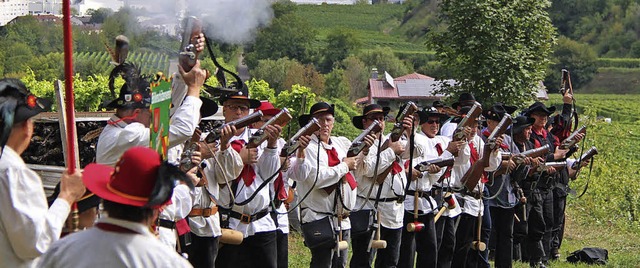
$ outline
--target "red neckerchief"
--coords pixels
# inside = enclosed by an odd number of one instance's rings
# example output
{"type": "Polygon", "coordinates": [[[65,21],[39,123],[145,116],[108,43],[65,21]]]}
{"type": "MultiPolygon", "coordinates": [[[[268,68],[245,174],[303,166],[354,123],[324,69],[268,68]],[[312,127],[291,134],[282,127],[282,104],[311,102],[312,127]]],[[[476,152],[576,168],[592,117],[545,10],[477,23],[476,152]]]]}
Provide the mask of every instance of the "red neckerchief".
{"type": "MultiPolygon", "coordinates": [[[[252,166],[253,165],[245,164],[238,178],[242,178],[246,186],[250,186],[253,182],[255,180],[256,174],[252,166]]],[[[240,153],[240,152],[243,147],[245,143],[245,141],[241,139],[238,139],[231,142],[231,146],[236,152],[240,153]]]]}
{"type": "MultiPolygon", "coordinates": [[[[444,151],[441,146],[440,143],[436,143],[436,150],[438,154],[438,156],[440,156],[442,155],[444,151]]],[[[445,171],[444,175],[445,179],[446,177],[450,177],[451,173],[451,166],[448,166],[445,171]]]]}
{"type": "Polygon", "coordinates": [[[287,199],[288,198],[288,194],[286,190],[284,185],[284,181],[283,177],[282,172],[279,172],[278,176],[274,182],[274,189],[276,192],[277,198],[282,201],[287,199]]]}
{"type": "MultiPolygon", "coordinates": [[[[473,142],[471,142],[470,141],[469,146],[471,150],[470,162],[472,166],[480,157],[479,156],[479,155],[478,151],[477,151],[473,142]]],[[[484,183],[488,182],[488,180],[486,172],[483,172],[481,180],[483,184],[484,183]]]]}
{"type": "Polygon", "coordinates": [[[100,222],[95,224],[95,228],[96,227],[104,231],[110,232],[121,233],[135,234],[139,234],[139,232],[124,227],[109,223],[104,222],[100,222]]]}
{"type": "MultiPolygon", "coordinates": [[[[331,167],[335,166],[341,163],[341,162],[338,157],[337,151],[333,148],[329,150],[325,149],[327,153],[328,161],[328,166],[331,167]]],[[[352,190],[353,190],[357,187],[357,183],[353,176],[349,171],[344,177],[349,184],[352,190]]],[[[331,194],[337,185],[337,184],[323,188],[328,194],[331,194]]]]}
{"type": "MultiPolygon", "coordinates": [[[[391,174],[394,175],[401,173],[403,171],[403,167],[396,161],[395,160],[392,164],[392,167],[391,174]]],[[[407,162],[406,161],[405,166],[408,166],[408,159],[407,162]]]]}

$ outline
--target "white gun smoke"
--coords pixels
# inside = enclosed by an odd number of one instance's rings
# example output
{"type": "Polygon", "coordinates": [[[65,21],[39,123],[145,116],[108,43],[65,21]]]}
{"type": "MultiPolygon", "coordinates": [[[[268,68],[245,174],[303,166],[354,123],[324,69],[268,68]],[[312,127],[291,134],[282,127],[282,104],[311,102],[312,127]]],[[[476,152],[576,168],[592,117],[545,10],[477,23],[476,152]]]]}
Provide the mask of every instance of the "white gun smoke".
{"type": "Polygon", "coordinates": [[[154,6],[145,8],[147,13],[143,14],[134,10],[135,14],[141,16],[153,16],[155,21],[166,25],[177,24],[186,16],[195,16],[203,22],[203,29],[208,38],[221,42],[231,44],[244,44],[252,42],[256,35],[256,31],[261,27],[267,26],[274,16],[271,6],[273,0],[159,0],[151,2],[144,1],[146,6],[150,4],[154,6]]]}

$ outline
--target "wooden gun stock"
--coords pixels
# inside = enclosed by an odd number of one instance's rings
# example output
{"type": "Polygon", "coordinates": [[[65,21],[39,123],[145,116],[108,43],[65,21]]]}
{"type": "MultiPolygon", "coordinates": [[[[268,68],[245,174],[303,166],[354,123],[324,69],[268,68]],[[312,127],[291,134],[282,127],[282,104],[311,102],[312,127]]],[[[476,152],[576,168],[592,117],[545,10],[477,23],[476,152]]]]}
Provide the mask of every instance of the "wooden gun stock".
{"type": "Polygon", "coordinates": [[[458,141],[463,140],[465,139],[464,128],[466,127],[470,127],[472,123],[482,112],[481,104],[477,102],[475,102],[472,107],[464,118],[458,124],[456,129],[454,132],[453,137],[453,141],[458,141]],[[470,121],[469,118],[473,118],[470,121]]]}
{"type": "Polygon", "coordinates": [[[396,121],[390,135],[390,139],[392,143],[399,140],[405,130],[403,126],[403,120],[409,115],[413,115],[418,109],[417,105],[413,102],[409,101],[406,105],[404,109],[398,115],[396,118],[396,121]]]}
{"type": "Polygon", "coordinates": [[[292,118],[287,108],[283,108],[280,112],[264,123],[262,127],[255,132],[249,139],[248,147],[253,148],[257,147],[269,137],[265,131],[267,126],[272,125],[277,125],[282,127],[288,123],[292,118]]]}
{"type": "Polygon", "coordinates": [[[258,111],[243,117],[235,120],[218,127],[208,134],[205,139],[206,143],[211,143],[216,141],[220,139],[222,133],[221,132],[224,127],[228,125],[236,127],[236,129],[240,129],[246,127],[255,122],[259,121],[263,115],[262,111],[258,111]]]}
{"type": "Polygon", "coordinates": [[[376,133],[381,131],[381,126],[379,121],[378,120],[374,120],[374,122],[357,137],[354,139],[347,153],[347,157],[352,157],[356,156],[363,150],[365,145],[364,140],[364,138],[368,135],[372,133],[376,133]]]}
{"type": "Polygon", "coordinates": [[[281,151],[280,156],[285,157],[290,155],[294,153],[299,147],[298,139],[303,136],[308,136],[319,130],[320,126],[318,120],[315,118],[310,118],[312,119],[293,136],[291,138],[284,147],[281,151]]]}
{"type": "Polygon", "coordinates": [[[191,16],[186,18],[183,36],[182,37],[182,42],[179,53],[179,63],[184,70],[184,71],[189,72],[196,63],[198,57],[198,53],[195,47],[197,40],[202,32],[202,23],[196,18],[191,16]]]}
{"type": "Polygon", "coordinates": [[[500,122],[494,129],[487,140],[487,143],[485,144],[482,158],[475,162],[471,167],[464,175],[461,180],[461,181],[466,187],[471,192],[477,185],[484,172],[484,169],[489,166],[489,158],[492,151],[501,144],[496,144],[497,137],[501,136],[512,123],[512,119],[510,115],[505,114],[500,122]]]}
{"type": "Polygon", "coordinates": [[[569,135],[566,139],[562,141],[561,145],[558,147],[561,149],[568,149],[572,147],[577,143],[576,136],[581,133],[586,133],[586,127],[584,124],[583,126],[579,128],[569,135]]]}
{"type": "Polygon", "coordinates": [[[452,157],[442,158],[438,158],[425,161],[421,162],[413,168],[416,169],[421,172],[426,172],[428,168],[432,164],[442,168],[442,167],[446,167],[453,166],[454,162],[454,157],[450,156],[452,157]]]}
{"type": "Polygon", "coordinates": [[[593,146],[579,158],[579,160],[573,163],[571,167],[573,169],[578,169],[582,166],[578,166],[578,162],[579,163],[586,161],[589,161],[594,156],[598,154],[597,148],[594,146],[593,146]]]}

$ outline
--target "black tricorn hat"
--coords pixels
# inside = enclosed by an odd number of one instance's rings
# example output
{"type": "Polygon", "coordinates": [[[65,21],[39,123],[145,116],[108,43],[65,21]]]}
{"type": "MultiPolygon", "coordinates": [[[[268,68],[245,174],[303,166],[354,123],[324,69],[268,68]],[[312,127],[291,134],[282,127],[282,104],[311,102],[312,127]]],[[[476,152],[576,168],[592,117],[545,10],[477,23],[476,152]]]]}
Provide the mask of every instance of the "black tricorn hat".
{"type": "Polygon", "coordinates": [[[420,120],[420,124],[425,124],[429,117],[438,117],[442,119],[450,117],[445,114],[439,113],[435,107],[430,107],[428,106],[423,108],[423,110],[418,111],[418,113],[420,120]]]}
{"type": "Polygon", "coordinates": [[[529,116],[533,113],[537,111],[540,111],[546,113],[547,115],[548,116],[554,113],[557,107],[553,106],[547,108],[544,103],[540,102],[535,102],[535,103],[528,107],[524,115],[529,116]]]}
{"type": "Polygon", "coordinates": [[[109,102],[102,107],[109,109],[126,108],[147,108],[151,106],[150,76],[140,75],[140,69],[132,63],[126,63],[126,62],[115,67],[110,74],[109,81],[109,87],[113,96],[115,97],[115,89],[114,84],[115,78],[119,75],[125,80],[125,84],[121,87],[117,98],[109,102]]]}
{"type": "Polygon", "coordinates": [[[457,107],[462,106],[468,106],[473,105],[476,100],[472,93],[465,92],[460,95],[457,102],[455,102],[452,104],[452,108],[457,109],[457,107]]]}
{"type": "Polygon", "coordinates": [[[364,126],[362,120],[367,116],[371,114],[377,113],[381,113],[386,117],[391,109],[388,107],[382,107],[381,105],[377,104],[369,104],[363,108],[363,112],[362,115],[352,117],[352,122],[355,127],[359,129],[364,129],[364,126]]]}
{"type": "Polygon", "coordinates": [[[304,114],[299,116],[298,122],[301,127],[307,124],[311,118],[313,116],[324,113],[328,113],[332,115],[334,115],[334,113],[335,109],[333,104],[329,104],[325,102],[318,102],[311,107],[310,112],[309,114],[304,114]]]}
{"type": "Polygon", "coordinates": [[[202,105],[200,109],[200,113],[202,118],[205,118],[213,115],[217,112],[219,108],[216,102],[208,98],[202,97],[201,95],[200,99],[202,100],[202,105]]]}
{"type": "Polygon", "coordinates": [[[243,87],[236,92],[229,94],[224,95],[219,98],[219,100],[220,104],[224,106],[224,102],[225,102],[229,99],[236,99],[245,100],[249,102],[249,108],[254,109],[260,107],[261,103],[259,100],[249,98],[249,94],[248,89],[247,87],[243,87]]]}
{"type": "Polygon", "coordinates": [[[488,109],[483,111],[483,115],[486,119],[491,120],[500,121],[505,114],[511,114],[517,110],[517,107],[513,106],[503,105],[502,103],[498,102],[499,103],[495,103],[492,107],[488,109]]]}
{"type": "Polygon", "coordinates": [[[522,132],[525,128],[534,124],[535,120],[535,119],[525,116],[521,115],[516,117],[513,121],[513,125],[512,126],[514,135],[522,132]]]}

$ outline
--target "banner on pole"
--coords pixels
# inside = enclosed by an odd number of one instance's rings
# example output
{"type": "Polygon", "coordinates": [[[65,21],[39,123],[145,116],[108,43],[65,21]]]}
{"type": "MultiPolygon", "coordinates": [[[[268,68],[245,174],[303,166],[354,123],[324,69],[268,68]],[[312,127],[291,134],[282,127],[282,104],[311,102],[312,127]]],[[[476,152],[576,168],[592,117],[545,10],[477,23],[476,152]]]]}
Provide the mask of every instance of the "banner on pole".
{"type": "Polygon", "coordinates": [[[170,121],[169,114],[171,102],[171,80],[163,75],[157,75],[156,80],[151,82],[151,94],[152,100],[150,108],[152,119],[150,126],[150,147],[158,152],[165,161],[167,158],[167,151],[169,140],[169,127],[170,121]]]}

